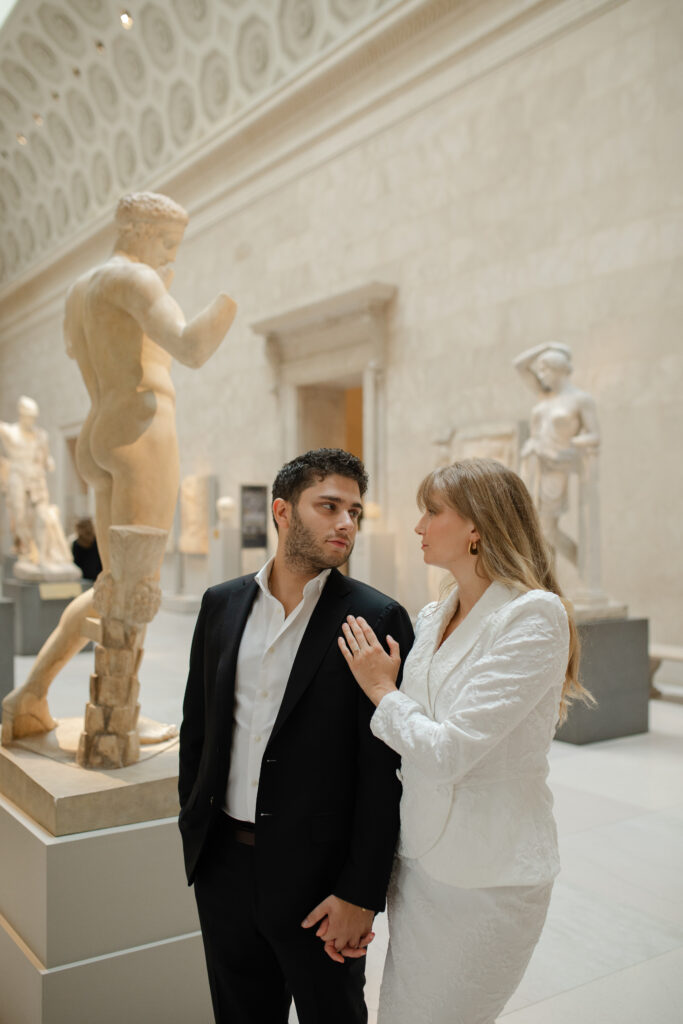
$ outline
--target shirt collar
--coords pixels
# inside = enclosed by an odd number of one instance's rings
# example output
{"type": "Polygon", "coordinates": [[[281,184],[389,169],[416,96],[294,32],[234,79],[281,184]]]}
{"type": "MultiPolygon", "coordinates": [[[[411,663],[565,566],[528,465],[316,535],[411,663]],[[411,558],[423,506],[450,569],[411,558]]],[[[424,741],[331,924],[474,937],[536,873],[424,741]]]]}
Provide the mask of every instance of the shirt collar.
{"type": "MultiPolygon", "coordinates": [[[[322,571],[315,577],[307,582],[303,590],[303,594],[304,600],[312,594],[319,596],[331,572],[331,567],[322,571]]],[[[275,556],[271,556],[257,574],[255,580],[262,592],[268,597],[272,597],[269,585],[269,579],[275,556]]]]}

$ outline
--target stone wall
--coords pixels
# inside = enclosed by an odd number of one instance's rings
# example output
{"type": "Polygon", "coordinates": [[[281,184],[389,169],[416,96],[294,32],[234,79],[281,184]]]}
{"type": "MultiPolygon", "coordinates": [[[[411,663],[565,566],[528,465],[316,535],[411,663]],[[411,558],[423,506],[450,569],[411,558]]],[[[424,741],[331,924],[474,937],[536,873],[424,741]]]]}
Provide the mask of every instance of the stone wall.
{"type": "MultiPolygon", "coordinates": [[[[169,182],[168,192],[189,207],[193,220],[179,256],[173,292],[190,316],[223,287],[239,301],[238,319],[223,346],[200,373],[175,367],[182,473],[216,473],[222,493],[237,496],[240,483],[268,483],[281,460],[281,417],[263,341],[249,325],[266,316],[375,280],[397,285],[398,296],[390,312],[386,378],[388,524],[397,535],[399,596],[413,612],[428,598],[428,584],[413,530],[415,486],[435,462],[434,440],[452,428],[526,419],[532,401],[510,363],[520,350],[550,338],[569,343],[574,350],[575,382],[595,395],[603,432],[602,482],[604,587],[636,615],[650,616],[655,639],[680,643],[683,481],[678,450],[683,433],[683,350],[679,339],[682,316],[683,221],[680,168],[683,164],[683,7],[674,0],[627,0],[598,6],[595,15],[519,43],[504,59],[492,59],[498,36],[483,44],[464,79],[453,63],[425,70],[407,92],[398,87],[374,108],[347,119],[296,152],[203,206],[198,191],[204,182],[230,181],[231,163],[219,152],[198,173],[169,182]]],[[[19,393],[36,397],[58,456],[61,430],[85,415],[87,400],[75,367],[64,355],[60,324],[64,285],[98,253],[105,255],[109,240],[104,235],[51,271],[46,309],[33,313],[39,281],[12,299],[10,323],[0,334],[0,418],[9,419],[19,393]]],[[[370,88],[396,54],[386,53],[353,84],[370,88]]],[[[299,130],[294,120],[280,123],[271,146],[299,130]]],[[[270,140],[245,141],[239,157],[245,162],[270,140]]],[[[321,108],[339,114],[343,102],[335,91],[321,108]]],[[[418,60],[417,42],[402,60],[418,60]]]]}

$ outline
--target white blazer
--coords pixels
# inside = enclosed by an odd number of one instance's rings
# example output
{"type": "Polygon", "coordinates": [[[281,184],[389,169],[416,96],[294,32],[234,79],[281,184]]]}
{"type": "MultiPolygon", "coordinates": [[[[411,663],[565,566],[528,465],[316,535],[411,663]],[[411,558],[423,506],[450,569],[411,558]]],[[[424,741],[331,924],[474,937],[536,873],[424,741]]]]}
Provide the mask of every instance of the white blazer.
{"type": "Polygon", "coordinates": [[[384,696],[371,719],[372,732],[402,756],[401,838],[398,851],[403,857],[416,858],[434,879],[463,888],[542,884],[551,880],[559,871],[556,827],[552,813],[552,796],[546,782],[548,771],[547,755],[556,725],[568,656],[569,634],[566,611],[557,595],[538,590],[523,593],[493,582],[456,630],[436,649],[458,601],[457,588],[443,602],[427,605],[417,618],[415,643],[405,663],[401,691],[384,696]]]}

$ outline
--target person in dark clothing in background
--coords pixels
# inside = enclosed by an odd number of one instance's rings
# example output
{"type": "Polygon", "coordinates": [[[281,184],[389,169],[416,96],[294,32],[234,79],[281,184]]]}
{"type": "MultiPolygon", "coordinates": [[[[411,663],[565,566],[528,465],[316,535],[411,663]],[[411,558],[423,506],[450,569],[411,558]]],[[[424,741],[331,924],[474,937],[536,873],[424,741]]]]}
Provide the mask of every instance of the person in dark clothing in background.
{"type": "Polygon", "coordinates": [[[88,580],[94,581],[102,570],[102,565],[99,554],[92,518],[86,517],[77,521],[75,528],[77,535],[71,546],[73,561],[81,570],[83,577],[88,580]]]}

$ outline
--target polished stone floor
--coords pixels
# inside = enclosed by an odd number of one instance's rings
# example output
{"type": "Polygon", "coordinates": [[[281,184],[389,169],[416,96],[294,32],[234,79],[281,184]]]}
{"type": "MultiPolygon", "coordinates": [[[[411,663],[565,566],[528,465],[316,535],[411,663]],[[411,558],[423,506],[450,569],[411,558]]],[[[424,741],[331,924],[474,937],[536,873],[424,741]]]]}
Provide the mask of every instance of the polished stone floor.
{"type": "MultiPolygon", "coordinates": [[[[545,931],[521,985],[500,1019],[509,1024],[679,1024],[683,1019],[683,690],[681,672],[663,665],[658,677],[669,700],[651,702],[651,729],[649,734],[580,747],[555,742],[551,756],[551,776],[561,843],[562,871],[556,884],[545,931]]],[[[141,678],[143,713],[160,720],[179,721],[193,618],[162,611],[149,629],[141,678]]],[[[52,712],[59,718],[83,713],[92,654],[79,654],[54,683],[50,697],[52,712]]],[[[377,936],[368,958],[367,997],[374,1023],[387,936],[384,915],[377,920],[377,936]]],[[[31,664],[31,658],[16,658],[16,683],[22,682],[31,664]]]]}

